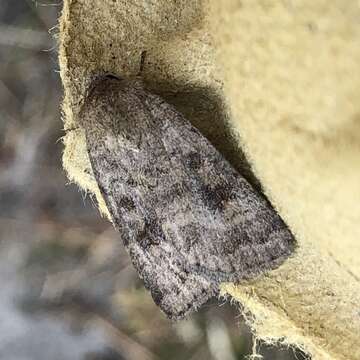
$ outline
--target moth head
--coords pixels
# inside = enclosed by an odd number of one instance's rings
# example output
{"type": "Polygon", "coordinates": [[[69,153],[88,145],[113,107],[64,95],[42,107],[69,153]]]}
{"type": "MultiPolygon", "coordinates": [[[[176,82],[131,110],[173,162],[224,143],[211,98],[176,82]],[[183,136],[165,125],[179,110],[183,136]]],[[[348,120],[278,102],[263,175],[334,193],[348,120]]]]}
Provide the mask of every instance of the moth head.
{"type": "Polygon", "coordinates": [[[139,95],[143,88],[142,80],[136,79],[129,79],[109,73],[94,76],[86,92],[84,100],[79,116],[79,124],[88,132],[94,132],[100,137],[108,132],[128,138],[135,136],[136,130],[142,120],[143,108],[139,95]]]}

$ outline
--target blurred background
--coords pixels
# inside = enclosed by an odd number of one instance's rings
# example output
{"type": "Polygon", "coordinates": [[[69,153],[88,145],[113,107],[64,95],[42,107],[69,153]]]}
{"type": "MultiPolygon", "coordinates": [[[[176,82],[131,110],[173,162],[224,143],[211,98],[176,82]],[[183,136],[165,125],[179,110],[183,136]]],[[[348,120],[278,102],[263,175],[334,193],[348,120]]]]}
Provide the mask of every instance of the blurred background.
{"type": "MultiPolygon", "coordinates": [[[[188,320],[174,323],[168,321],[154,304],[133,269],[119,237],[108,221],[101,218],[91,199],[68,181],[61,166],[62,141],[63,136],[60,105],[62,93],[57,60],[57,22],[62,6],[62,1],[0,0],[0,312],[0,359],[13,360],[52,360],[83,359],[87,360],[144,359],[185,359],[230,360],[243,359],[252,352],[253,343],[250,332],[239,314],[239,305],[226,302],[213,301],[188,320]]],[[[297,350],[257,344],[258,351],[268,360],[306,360],[305,355],[297,350]]]]}

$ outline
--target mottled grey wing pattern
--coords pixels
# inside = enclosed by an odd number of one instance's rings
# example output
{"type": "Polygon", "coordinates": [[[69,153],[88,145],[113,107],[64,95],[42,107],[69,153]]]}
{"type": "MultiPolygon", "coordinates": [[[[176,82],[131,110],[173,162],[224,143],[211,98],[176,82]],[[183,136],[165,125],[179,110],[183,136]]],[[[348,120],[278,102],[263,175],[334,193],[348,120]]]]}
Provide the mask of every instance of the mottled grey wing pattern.
{"type": "Polygon", "coordinates": [[[172,319],[181,318],[200,306],[217,293],[219,282],[247,279],[280,265],[293,251],[294,239],[285,224],[264,198],[255,192],[249,184],[195,128],[169,104],[159,97],[148,92],[136,81],[121,80],[111,77],[104,77],[94,82],[85,103],[80,117],[86,133],[88,151],[94,174],[115,226],[120,233],[134,265],[158,305],[172,319]]]}

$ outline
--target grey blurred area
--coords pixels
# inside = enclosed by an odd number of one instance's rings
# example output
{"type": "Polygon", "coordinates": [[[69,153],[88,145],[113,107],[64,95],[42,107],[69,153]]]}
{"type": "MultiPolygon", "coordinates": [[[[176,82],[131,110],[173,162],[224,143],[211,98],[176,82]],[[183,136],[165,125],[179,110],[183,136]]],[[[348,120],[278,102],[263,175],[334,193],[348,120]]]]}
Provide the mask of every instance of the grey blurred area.
{"type": "MultiPolygon", "coordinates": [[[[134,271],[118,236],[107,220],[101,218],[90,196],[83,193],[73,184],[69,184],[61,165],[62,141],[63,135],[60,106],[62,91],[57,62],[57,22],[62,6],[61,1],[0,0],[0,285],[0,360],[53,360],[178,359],[234,360],[243,359],[252,352],[252,335],[240,316],[239,305],[215,300],[189,319],[175,323],[169,322],[154,304],[134,271]]],[[[266,360],[306,359],[305,355],[298,350],[272,347],[258,344],[258,350],[266,360]]]]}

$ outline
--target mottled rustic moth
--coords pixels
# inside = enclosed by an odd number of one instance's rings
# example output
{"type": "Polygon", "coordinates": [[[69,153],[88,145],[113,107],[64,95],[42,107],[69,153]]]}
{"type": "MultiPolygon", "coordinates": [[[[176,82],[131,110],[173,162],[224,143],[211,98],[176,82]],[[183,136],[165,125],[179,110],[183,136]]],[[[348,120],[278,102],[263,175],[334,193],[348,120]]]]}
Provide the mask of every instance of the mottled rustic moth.
{"type": "Polygon", "coordinates": [[[157,305],[172,319],[181,319],[218,294],[220,282],[237,282],[255,277],[266,271],[277,267],[294,251],[295,241],[288,228],[273,208],[223,157],[206,138],[183,117],[175,108],[160,97],[146,90],[140,80],[121,79],[111,75],[104,75],[96,78],[91,84],[80,115],[80,122],[86,133],[87,149],[95,178],[108,209],[114,226],[118,230],[131,258],[132,262],[157,305]]]}

